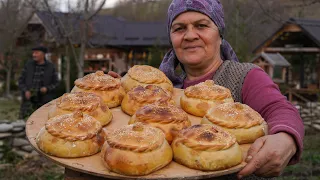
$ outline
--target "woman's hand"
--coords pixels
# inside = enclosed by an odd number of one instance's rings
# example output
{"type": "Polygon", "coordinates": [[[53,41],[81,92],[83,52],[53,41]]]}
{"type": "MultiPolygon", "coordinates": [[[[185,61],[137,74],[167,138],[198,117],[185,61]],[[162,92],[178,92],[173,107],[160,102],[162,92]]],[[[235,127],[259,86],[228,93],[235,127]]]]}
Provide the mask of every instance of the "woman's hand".
{"type": "Polygon", "coordinates": [[[266,177],[271,177],[280,176],[286,166],[292,157],[296,152],[296,145],[294,140],[289,134],[282,132],[275,134],[262,137],[256,140],[249,149],[246,161],[248,163],[238,174],[238,178],[240,179],[253,173],[259,176],[266,177]]]}
{"type": "Polygon", "coordinates": [[[113,71],[109,71],[108,74],[109,75],[115,78],[121,78],[121,76],[115,72],[113,71]]]}

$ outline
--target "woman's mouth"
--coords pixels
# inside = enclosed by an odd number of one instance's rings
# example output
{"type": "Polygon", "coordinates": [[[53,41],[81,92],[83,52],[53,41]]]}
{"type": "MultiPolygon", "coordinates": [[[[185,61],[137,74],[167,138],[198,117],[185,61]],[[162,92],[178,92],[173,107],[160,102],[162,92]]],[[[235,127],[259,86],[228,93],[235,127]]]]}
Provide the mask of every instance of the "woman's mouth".
{"type": "Polygon", "coordinates": [[[201,47],[199,46],[188,46],[183,49],[189,51],[194,51],[198,49],[199,48],[201,47]]]}

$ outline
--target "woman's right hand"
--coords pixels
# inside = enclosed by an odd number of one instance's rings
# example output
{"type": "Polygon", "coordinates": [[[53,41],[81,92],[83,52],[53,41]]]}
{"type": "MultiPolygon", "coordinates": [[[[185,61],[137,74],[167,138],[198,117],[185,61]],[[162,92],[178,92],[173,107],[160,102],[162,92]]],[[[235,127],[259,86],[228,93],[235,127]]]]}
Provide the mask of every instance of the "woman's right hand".
{"type": "Polygon", "coordinates": [[[121,76],[117,73],[113,71],[109,71],[108,74],[109,75],[115,78],[121,78],[121,76]]]}

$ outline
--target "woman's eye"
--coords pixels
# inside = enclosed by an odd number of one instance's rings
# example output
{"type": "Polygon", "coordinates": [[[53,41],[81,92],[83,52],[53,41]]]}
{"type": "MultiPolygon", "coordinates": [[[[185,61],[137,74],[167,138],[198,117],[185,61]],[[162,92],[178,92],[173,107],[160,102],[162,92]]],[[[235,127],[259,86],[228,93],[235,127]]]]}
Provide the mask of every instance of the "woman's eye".
{"type": "Polygon", "coordinates": [[[177,27],[179,28],[175,28],[174,31],[175,32],[183,30],[183,28],[181,27],[177,27]]]}
{"type": "Polygon", "coordinates": [[[197,27],[199,28],[203,28],[207,27],[207,25],[203,24],[198,24],[197,27]]]}

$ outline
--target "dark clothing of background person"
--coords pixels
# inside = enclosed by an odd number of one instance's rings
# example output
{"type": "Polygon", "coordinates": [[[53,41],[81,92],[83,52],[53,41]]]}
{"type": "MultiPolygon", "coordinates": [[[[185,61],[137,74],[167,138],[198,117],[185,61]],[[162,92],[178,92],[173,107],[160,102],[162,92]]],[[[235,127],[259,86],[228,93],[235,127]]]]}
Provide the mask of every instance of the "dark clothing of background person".
{"type": "Polygon", "coordinates": [[[58,79],[54,64],[46,60],[45,59],[43,64],[37,64],[37,62],[33,60],[29,60],[25,65],[21,75],[19,79],[19,87],[21,91],[22,95],[22,102],[20,111],[19,118],[24,119],[31,115],[31,113],[43,105],[52,100],[55,96],[54,91],[58,85],[58,79]],[[47,87],[47,93],[41,93],[39,89],[43,87],[47,87]],[[30,91],[31,95],[30,99],[26,99],[25,94],[26,91],[30,91]]]}

